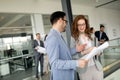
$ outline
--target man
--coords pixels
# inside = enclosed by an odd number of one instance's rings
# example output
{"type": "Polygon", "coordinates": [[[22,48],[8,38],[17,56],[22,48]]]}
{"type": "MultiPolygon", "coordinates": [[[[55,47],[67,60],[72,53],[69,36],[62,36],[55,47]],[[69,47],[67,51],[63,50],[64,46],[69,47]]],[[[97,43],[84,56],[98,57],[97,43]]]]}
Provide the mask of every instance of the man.
{"type": "Polygon", "coordinates": [[[78,52],[82,51],[85,47],[87,45],[83,44],[85,45],[76,45],[76,48],[69,49],[64,40],[62,37],[61,32],[64,32],[65,31],[66,23],[67,25],[66,15],[65,13],[61,11],[56,11],[58,12],[54,12],[51,16],[50,19],[52,26],[52,28],[47,37],[45,43],[45,47],[48,55],[51,68],[51,77],[50,77],[51,79],[49,80],[74,80],[74,70],[76,70],[76,67],[80,67],[82,68],[86,65],[87,61],[83,60],[79,59],[81,60],[72,60],[72,55],[76,53],[78,50],[78,52]]]}
{"type": "MultiPolygon", "coordinates": [[[[100,25],[100,31],[96,31],[95,34],[95,36],[98,40],[98,46],[102,44],[106,41],[109,41],[109,39],[105,32],[104,31],[104,27],[105,29],[104,25],[100,25]]],[[[101,56],[100,55],[95,57],[102,63],[101,60],[101,56]]]]}
{"type": "Polygon", "coordinates": [[[35,62],[35,66],[36,74],[36,78],[39,79],[39,75],[38,68],[39,62],[40,60],[41,70],[40,68],[41,72],[41,76],[45,75],[43,74],[43,70],[44,58],[44,54],[37,51],[39,46],[44,47],[44,45],[43,41],[40,40],[41,36],[40,38],[40,33],[37,33],[36,36],[36,40],[34,40],[33,45],[34,50],[35,62]]]}
{"type": "Polygon", "coordinates": [[[104,25],[100,25],[100,31],[97,31],[96,30],[95,35],[98,40],[98,45],[100,45],[104,43],[105,41],[109,41],[109,39],[105,32],[104,31],[104,25]]]}

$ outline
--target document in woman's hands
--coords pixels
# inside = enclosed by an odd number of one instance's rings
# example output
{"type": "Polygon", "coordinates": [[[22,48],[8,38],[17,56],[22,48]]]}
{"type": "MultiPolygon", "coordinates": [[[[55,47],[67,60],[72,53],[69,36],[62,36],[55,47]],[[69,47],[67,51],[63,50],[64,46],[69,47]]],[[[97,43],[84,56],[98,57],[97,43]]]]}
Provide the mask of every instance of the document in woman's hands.
{"type": "Polygon", "coordinates": [[[91,58],[99,53],[100,53],[106,48],[110,45],[108,44],[110,43],[106,42],[104,43],[98,47],[93,48],[91,52],[88,54],[87,54],[80,59],[83,59],[87,60],[91,59],[91,58]]]}

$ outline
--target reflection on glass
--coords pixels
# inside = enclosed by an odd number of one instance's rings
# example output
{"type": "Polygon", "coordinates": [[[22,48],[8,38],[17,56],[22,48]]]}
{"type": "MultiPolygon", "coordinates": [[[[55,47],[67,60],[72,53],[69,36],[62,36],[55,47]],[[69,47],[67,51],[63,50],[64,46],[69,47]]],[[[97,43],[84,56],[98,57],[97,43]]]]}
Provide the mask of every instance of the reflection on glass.
{"type": "Polygon", "coordinates": [[[103,55],[104,57],[103,62],[103,66],[106,66],[118,61],[120,58],[120,53],[119,55],[120,51],[120,46],[119,42],[120,38],[116,38],[118,39],[114,39],[109,41],[110,45],[108,48],[103,51],[103,55]]]}
{"type": "Polygon", "coordinates": [[[3,38],[3,43],[6,43],[4,44],[8,43],[12,43],[12,38],[3,38]]]}
{"type": "Polygon", "coordinates": [[[20,37],[13,37],[13,42],[19,42],[20,41],[20,37]]]}
{"type": "Polygon", "coordinates": [[[22,42],[26,42],[27,41],[27,37],[20,37],[20,41],[22,42]]]}
{"type": "Polygon", "coordinates": [[[7,44],[7,50],[11,49],[10,44],[7,44]]]}
{"type": "Polygon", "coordinates": [[[0,57],[2,54],[2,57],[7,57],[8,55],[7,54],[9,53],[6,53],[10,51],[8,50],[12,50],[11,56],[9,57],[17,56],[18,55],[22,55],[22,50],[29,50],[30,55],[32,53],[33,53],[32,47],[32,43],[31,36],[27,35],[29,36],[21,37],[22,36],[15,37],[1,38],[0,39],[0,44],[1,48],[0,49],[1,50],[0,57]]]}

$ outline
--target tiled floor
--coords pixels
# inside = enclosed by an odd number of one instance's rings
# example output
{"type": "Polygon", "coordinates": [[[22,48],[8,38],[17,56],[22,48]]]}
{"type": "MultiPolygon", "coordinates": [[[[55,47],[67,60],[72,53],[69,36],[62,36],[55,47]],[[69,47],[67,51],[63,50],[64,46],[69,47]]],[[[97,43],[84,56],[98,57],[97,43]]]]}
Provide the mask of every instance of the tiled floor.
{"type": "MultiPolygon", "coordinates": [[[[33,67],[33,69],[29,69],[25,71],[19,71],[15,72],[10,75],[5,76],[2,78],[0,80],[36,80],[35,76],[34,73],[35,75],[34,69],[33,67]]],[[[118,69],[118,70],[111,74],[103,80],[119,80],[120,79],[120,75],[119,72],[120,74],[120,69],[118,69]]],[[[50,74],[51,73],[47,74],[41,77],[40,80],[50,80],[50,74]]]]}
{"type": "Polygon", "coordinates": [[[119,69],[104,79],[105,80],[120,80],[120,69],[119,69]]]}
{"type": "MultiPolygon", "coordinates": [[[[2,77],[0,80],[36,80],[35,76],[35,72],[34,68],[30,69],[27,69],[29,70],[23,71],[24,70],[17,71],[9,75],[2,77]]],[[[47,75],[42,76],[40,80],[49,80],[49,74],[45,74],[47,75]]]]}
{"type": "MultiPolygon", "coordinates": [[[[40,80],[49,80],[49,74],[47,75],[43,75],[45,76],[40,77],[40,80]]],[[[35,77],[36,76],[32,76],[28,77],[21,80],[36,80],[35,77]]]]}

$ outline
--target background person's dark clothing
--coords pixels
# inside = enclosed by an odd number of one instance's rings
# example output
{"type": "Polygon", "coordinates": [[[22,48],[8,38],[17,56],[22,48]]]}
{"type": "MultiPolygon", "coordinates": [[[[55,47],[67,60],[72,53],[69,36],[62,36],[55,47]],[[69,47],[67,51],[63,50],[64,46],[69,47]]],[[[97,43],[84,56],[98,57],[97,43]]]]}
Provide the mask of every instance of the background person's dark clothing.
{"type": "MultiPolygon", "coordinates": [[[[100,33],[102,32],[99,31],[96,31],[95,33],[95,37],[99,40],[97,41],[99,42],[100,40],[109,41],[109,39],[105,32],[100,33]]],[[[100,54],[99,56],[95,56],[95,58],[99,60],[100,63],[102,63],[100,54]]],[[[98,43],[98,44],[99,45],[103,44],[102,43],[98,43]]]]}
{"type": "Polygon", "coordinates": [[[109,39],[105,32],[102,32],[101,37],[100,36],[100,31],[96,31],[95,34],[96,38],[97,36],[98,41],[102,40],[103,38],[105,41],[109,41],[109,39]]]}
{"type": "Polygon", "coordinates": [[[40,77],[37,75],[39,75],[38,68],[39,62],[40,60],[41,70],[40,68],[41,72],[41,75],[43,75],[43,70],[44,58],[44,54],[42,53],[37,52],[37,50],[35,50],[35,47],[39,46],[44,47],[44,45],[43,41],[40,40],[40,46],[37,40],[34,40],[33,44],[34,52],[35,63],[36,77],[36,78],[40,77]]]}

